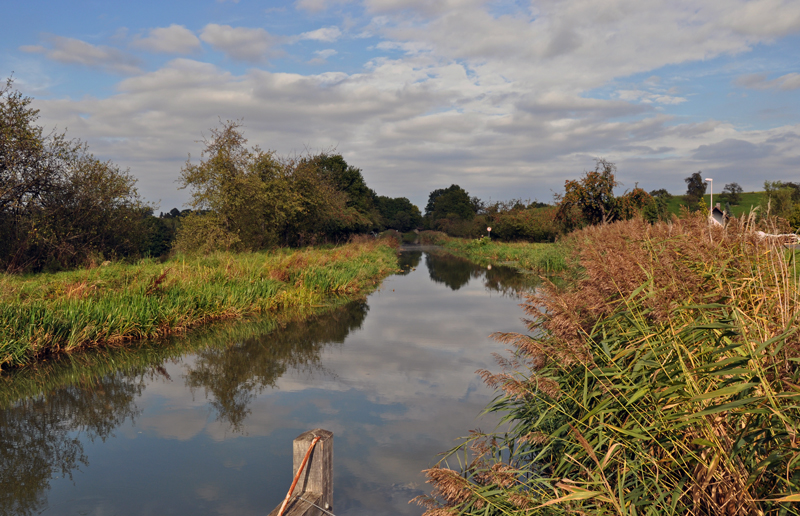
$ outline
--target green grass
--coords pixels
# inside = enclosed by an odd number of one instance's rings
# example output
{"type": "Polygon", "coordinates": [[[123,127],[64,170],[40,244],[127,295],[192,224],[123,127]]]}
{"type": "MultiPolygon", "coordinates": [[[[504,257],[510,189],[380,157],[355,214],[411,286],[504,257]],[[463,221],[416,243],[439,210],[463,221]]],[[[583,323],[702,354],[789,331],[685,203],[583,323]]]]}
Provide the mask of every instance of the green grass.
{"type": "Polygon", "coordinates": [[[330,296],[352,296],[361,294],[377,285],[383,278],[397,269],[396,250],[385,242],[373,240],[339,247],[237,254],[222,253],[201,257],[180,256],[164,263],[144,259],[135,265],[115,264],[86,270],[23,276],[3,275],[0,279],[0,366],[16,366],[26,364],[51,354],[100,345],[115,345],[133,340],[165,337],[210,321],[240,317],[286,309],[304,310],[327,303],[330,296]]]}
{"type": "MultiPolygon", "coordinates": [[[[741,194],[741,199],[739,204],[731,206],[733,216],[749,215],[751,209],[761,204],[763,196],[765,192],[760,192],[745,192],[741,194]]],[[[668,212],[676,215],[680,215],[681,206],[686,204],[682,195],[674,195],[668,204],[667,208],[668,212]]],[[[714,193],[714,204],[719,203],[724,210],[725,203],[718,193],[714,193]]],[[[711,196],[708,193],[704,198],[706,205],[710,207],[711,196]]]]}
{"type": "Polygon", "coordinates": [[[431,244],[440,246],[447,251],[453,254],[470,260],[483,266],[495,264],[500,264],[512,267],[522,272],[532,272],[548,274],[565,271],[569,268],[569,246],[562,243],[526,243],[522,242],[510,243],[491,241],[485,237],[478,239],[466,239],[449,237],[440,232],[423,232],[422,241],[431,244]]]}

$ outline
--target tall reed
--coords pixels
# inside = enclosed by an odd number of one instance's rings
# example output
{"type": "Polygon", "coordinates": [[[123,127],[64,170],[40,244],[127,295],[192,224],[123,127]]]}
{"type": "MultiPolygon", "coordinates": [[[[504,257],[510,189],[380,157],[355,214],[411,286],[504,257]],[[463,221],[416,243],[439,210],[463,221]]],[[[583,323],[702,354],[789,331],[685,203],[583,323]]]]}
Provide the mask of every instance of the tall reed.
{"type": "Polygon", "coordinates": [[[458,471],[439,466],[427,471],[434,495],[417,500],[430,508],[426,514],[798,514],[795,502],[800,501],[800,367],[800,345],[796,329],[798,294],[795,255],[769,239],[759,239],[753,231],[752,220],[736,221],[725,229],[709,227],[702,217],[652,225],[636,220],[585,229],[574,237],[585,276],[570,290],[550,286],[529,299],[524,310],[533,318],[530,335],[500,334],[495,336],[515,349],[512,357],[499,359],[505,370],[496,374],[481,370],[482,378],[501,393],[486,410],[502,413],[509,426],[504,434],[474,434],[448,455],[463,461],[458,471]]]}

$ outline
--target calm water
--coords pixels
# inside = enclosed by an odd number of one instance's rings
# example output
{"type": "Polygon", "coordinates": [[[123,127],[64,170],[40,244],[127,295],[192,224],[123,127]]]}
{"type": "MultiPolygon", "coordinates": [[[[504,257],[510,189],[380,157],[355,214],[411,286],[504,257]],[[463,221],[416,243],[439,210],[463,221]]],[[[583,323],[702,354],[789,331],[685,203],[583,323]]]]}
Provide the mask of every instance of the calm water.
{"type": "Polygon", "coordinates": [[[495,368],[491,354],[504,348],[487,337],[494,331],[525,331],[517,290],[531,287],[529,279],[499,266],[489,271],[458,259],[416,252],[404,252],[401,259],[406,273],[390,277],[365,301],[351,303],[301,323],[251,322],[205,329],[167,347],[154,345],[137,350],[76,357],[0,381],[4,410],[0,411],[0,514],[91,515],[265,515],[282,501],[291,481],[293,437],[318,426],[334,432],[334,512],[339,516],[370,514],[421,514],[422,509],[407,502],[428,490],[420,471],[436,463],[438,453],[450,448],[471,429],[494,430],[496,419],[478,416],[493,396],[474,373],[478,368],[495,368]]]}

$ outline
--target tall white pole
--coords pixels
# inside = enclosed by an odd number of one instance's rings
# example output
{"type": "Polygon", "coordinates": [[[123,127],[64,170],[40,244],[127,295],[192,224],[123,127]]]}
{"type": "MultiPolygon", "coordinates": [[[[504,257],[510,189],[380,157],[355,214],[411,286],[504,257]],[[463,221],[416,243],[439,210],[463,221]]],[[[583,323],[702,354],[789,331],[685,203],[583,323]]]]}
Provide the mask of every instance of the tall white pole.
{"type": "Polygon", "coordinates": [[[710,185],[711,189],[710,190],[710,212],[713,213],[714,204],[713,203],[713,179],[711,178],[705,178],[705,182],[706,180],[710,185]]]}

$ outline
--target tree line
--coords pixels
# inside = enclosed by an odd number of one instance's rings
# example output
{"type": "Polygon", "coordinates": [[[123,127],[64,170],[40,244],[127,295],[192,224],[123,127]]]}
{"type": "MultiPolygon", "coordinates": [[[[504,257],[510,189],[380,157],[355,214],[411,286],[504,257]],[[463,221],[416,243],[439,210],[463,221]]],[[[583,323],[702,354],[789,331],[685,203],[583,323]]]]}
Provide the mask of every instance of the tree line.
{"type": "Polygon", "coordinates": [[[333,152],[281,159],[274,152],[248,147],[239,122],[227,122],[212,130],[198,164],[188,160],[180,172],[181,187],[191,189],[190,209],[154,215],[153,206],[143,201],[136,188],[136,178],[113,163],[95,158],[83,141],[68,138],[65,132],[46,132],[38,123],[39,111],[31,107],[32,99],[15,90],[10,77],[0,89],[0,270],[11,272],[53,271],[101,263],[105,260],[165,255],[174,249],[185,252],[207,252],[219,249],[246,250],[342,241],[354,234],[387,229],[406,231],[421,225],[422,214],[408,199],[381,196],[367,186],[360,169],[348,165],[342,156],[333,152]]]}
{"type": "MultiPolygon", "coordinates": [[[[331,151],[286,157],[248,145],[240,122],[228,121],[211,130],[197,163],[189,157],[180,172],[180,187],[191,191],[189,208],[155,215],[152,206],[140,199],[134,176],[111,162],[96,159],[81,140],[67,138],[66,132],[46,132],[37,123],[39,112],[31,107],[32,99],[15,90],[10,77],[0,91],[0,269],[12,272],[55,270],[96,264],[109,259],[164,256],[173,251],[186,252],[239,251],[346,241],[353,235],[388,230],[432,229],[454,236],[475,238],[486,235],[488,226],[494,239],[548,242],[581,227],[628,219],[638,215],[651,222],[669,219],[672,196],[664,188],[647,192],[637,186],[617,196],[616,165],[600,158],[580,179],[565,181],[564,193],[557,193],[553,204],[520,200],[485,202],[455,184],[430,192],[424,214],[405,197],[383,197],[367,186],[361,170],[347,163],[341,154],[331,151]]],[[[784,218],[792,228],[800,228],[800,183],[766,181],[765,192],[769,213],[784,218]]],[[[700,210],[707,185],[699,171],[686,178],[687,192],[681,201],[690,210],[700,210]]],[[[728,183],[719,198],[728,205],[738,203],[743,192],[738,183],[728,183]]]]}

